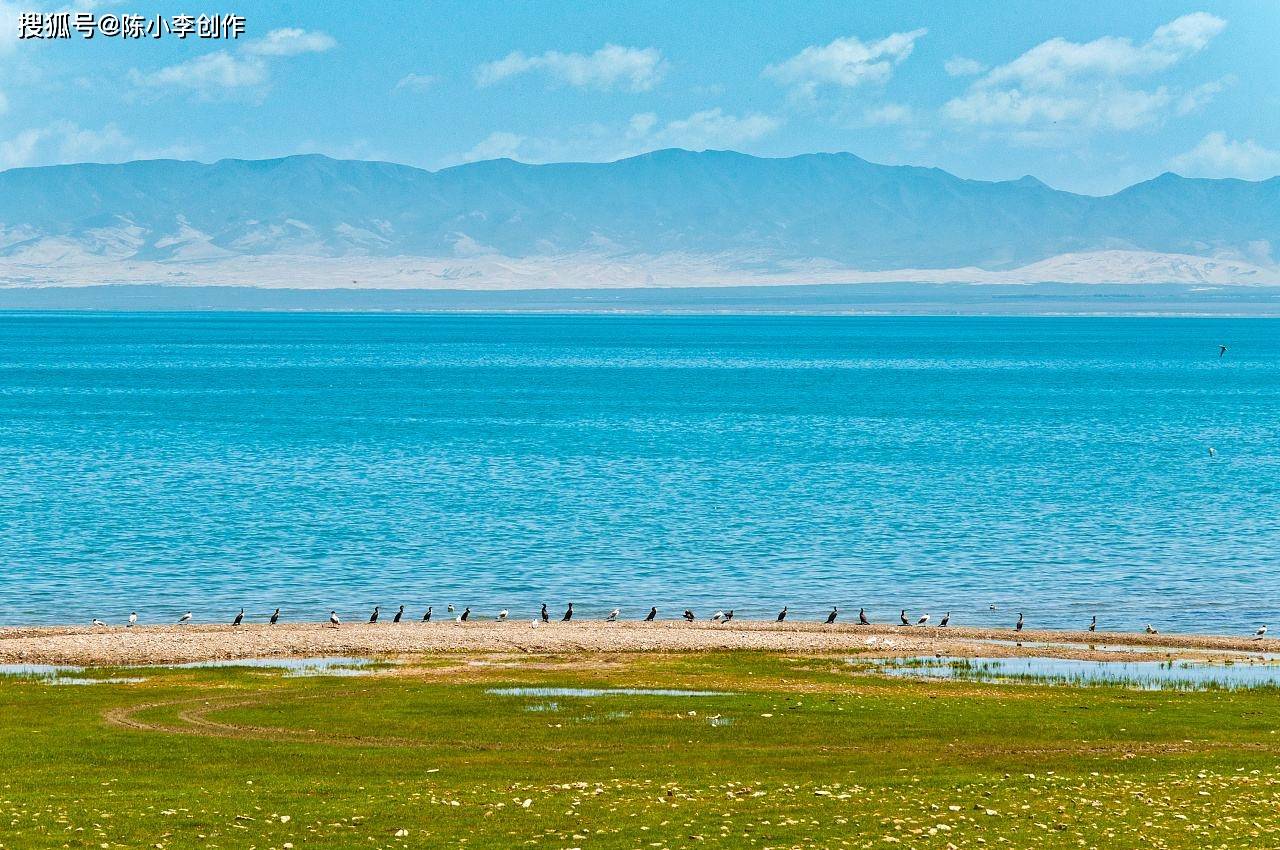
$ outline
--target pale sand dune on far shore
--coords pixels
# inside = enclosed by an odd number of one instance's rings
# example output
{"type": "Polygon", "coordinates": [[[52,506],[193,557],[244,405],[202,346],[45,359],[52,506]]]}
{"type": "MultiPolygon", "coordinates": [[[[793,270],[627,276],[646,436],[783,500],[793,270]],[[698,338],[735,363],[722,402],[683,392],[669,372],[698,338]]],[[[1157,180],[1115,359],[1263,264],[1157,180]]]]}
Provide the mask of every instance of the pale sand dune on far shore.
{"type": "Polygon", "coordinates": [[[738,621],[726,624],[707,622],[555,622],[534,626],[527,620],[457,623],[451,620],[429,623],[344,624],[336,629],[322,624],[149,626],[133,627],[0,627],[0,663],[59,664],[86,666],[118,666],[277,657],[354,656],[380,657],[438,653],[495,652],[558,653],[668,652],[750,650],[792,653],[862,653],[900,656],[941,654],[958,656],[1049,655],[1061,657],[1118,659],[1157,652],[1175,656],[1207,651],[1239,655],[1271,650],[1273,641],[1240,636],[1180,635],[996,629],[835,625],[738,621]]]}

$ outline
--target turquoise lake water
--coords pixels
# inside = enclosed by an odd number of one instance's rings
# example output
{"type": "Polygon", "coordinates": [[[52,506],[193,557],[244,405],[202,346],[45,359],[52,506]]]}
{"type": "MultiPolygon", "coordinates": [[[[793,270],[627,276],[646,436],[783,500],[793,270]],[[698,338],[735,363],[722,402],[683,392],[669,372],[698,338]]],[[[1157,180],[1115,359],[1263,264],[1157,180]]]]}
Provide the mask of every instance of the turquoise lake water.
{"type": "Polygon", "coordinates": [[[785,603],[796,617],[820,617],[835,604],[851,617],[863,606],[879,621],[951,611],[953,624],[1009,624],[1023,610],[1030,627],[1078,627],[1096,612],[1102,628],[1246,631],[1280,616],[1280,323],[1274,320],[1071,318],[903,318],[191,314],[0,314],[0,624],[121,620],[133,609],[147,622],[169,622],[190,608],[198,621],[227,621],[243,606],[254,620],[280,605],[286,618],[364,617],[374,604],[417,620],[427,605],[528,619],[545,600],[557,615],[570,599],[584,618],[622,607],[624,617],[734,608],[739,617],[771,616],[785,603]]]}

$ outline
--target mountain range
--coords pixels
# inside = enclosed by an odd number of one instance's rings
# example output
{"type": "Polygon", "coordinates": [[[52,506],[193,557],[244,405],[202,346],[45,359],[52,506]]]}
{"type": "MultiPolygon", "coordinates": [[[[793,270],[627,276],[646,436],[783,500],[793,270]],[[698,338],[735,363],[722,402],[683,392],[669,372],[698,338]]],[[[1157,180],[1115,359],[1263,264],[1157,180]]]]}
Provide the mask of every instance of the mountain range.
{"type": "Polygon", "coordinates": [[[113,283],[235,284],[314,287],[527,288],[910,281],[1280,284],[1280,180],[1189,179],[1168,173],[1101,198],[1055,190],[1032,177],[996,182],[963,179],[936,168],[878,165],[847,153],[762,158],[726,151],[662,150],[610,163],[525,164],[507,160],[476,162],[433,172],[392,163],[337,160],[318,155],[203,163],[165,160],[23,168],[0,172],[0,286],[113,283]]]}

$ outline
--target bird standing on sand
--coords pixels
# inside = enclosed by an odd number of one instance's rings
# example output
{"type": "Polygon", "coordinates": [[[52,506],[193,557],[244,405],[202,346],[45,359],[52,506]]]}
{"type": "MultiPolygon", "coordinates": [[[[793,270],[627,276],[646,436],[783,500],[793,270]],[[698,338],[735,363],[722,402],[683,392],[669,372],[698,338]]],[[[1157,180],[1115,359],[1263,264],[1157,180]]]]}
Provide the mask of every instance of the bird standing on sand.
{"type": "Polygon", "coordinates": [[[547,606],[545,602],[544,602],[541,607],[540,617],[542,622],[546,623],[549,622],[549,615],[547,606]]]}
{"type": "Polygon", "coordinates": [[[429,606],[423,615],[422,622],[430,622],[431,618],[432,618],[433,606],[429,606]]]}
{"type": "Polygon", "coordinates": [[[499,612],[498,617],[498,621],[504,621],[508,619],[509,613],[508,609],[504,609],[499,612]]]}
{"type": "Polygon", "coordinates": [[[340,620],[336,612],[337,611],[331,611],[329,618],[330,624],[335,628],[340,627],[340,620]]]}
{"type": "Polygon", "coordinates": [[[929,620],[930,616],[927,612],[917,619],[916,626],[925,626],[929,620]]]}
{"type": "Polygon", "coordinates": [[[1256,630],[1255,635],[1255,639],[1260,639],[1264,638],[1269,628],[1265,624],[1256,630]]]}
{"type": "Polygon", "coordinates": [[[714,622],[720,622],[725,618],[725,613],[723,610],[719,610],[712,616],[711,620],[714,622]]]}
{"type": "Polygon", "coordinates": [[[178,621],[177,621],[179,625],[186,625],[190,623],[192,618],[192,612],[188,611],[181,616],[178,621]]]}
{"type": "Polygon", "coordinates": [[[787,606],[784,606],[779,613],[776,618],[776,622],[780,623],[784,621],[787,615],[788,611],[787,606]]]}
{"type": "Polygon", "coordinates": [[[404,605],[400,605],[396,613],[393,618],[393,623],[397,624],[400,623],[404,612],[404,605]]]}
{"type": "Polygon", "coordinates": [[[724,620],[726,623],[732,620],[734,616],[734,612],[731,608],[725,615],[724,620]]]}
{"type": "Polygon", "coordinates": [[[458,622],[467,622],[469,618],[471,611],[470,607],[466,607],[463,612],[458,618],[458,622]]]}
{"type": "Polygon", "coordinates": [[[573,614],[573,603],[569,601],[567,609],[562,618],[561,622],[567,622],[571,621],[573,614]]]}
{"type": "Polygon", "coordinates": [[[1089,624],[1088,631],[1092,632],[1096,632],[1097,620],[1096,614],[1091,617],[1091,623],[1089,624]]]}
{"type": "Polygon", "coordinates": [[[683,617],[686,621],[691,622],[695,621],[695,616],[690,609],[686,609],[683,613],[683,617]]]}
{"type": "Polygon", "coordinates": [[[1219,350],[1219,359],[1222,359],[1228,349],[1226,345],[1220,343],[1219,350]]]}
{"type": "Polygon", "coordinates": [[[646,622],[650,622],[654,620],[658,612],[656,606],[652,606],[650,611],[644,619],[646,622]]]}
{"type": "Polygon", "coordinates": [[[132,612],[128,619],[128,627],[131,627],[137,624],[138,616],[136,612],[132,612]]]}
{"type": "Polygon", "coordinates": [[[1015,630],[1020,632],[1023,628],[1024,622],[1024,618],[1022,613],[1020,611],[1017,622],[1015,626],[1015,630]]]}
{"type": "Polygon", "coordinates": [[[1144,629],[1147,634],[1154,635],[1158,634],[1158,630],[1156,630],[1149,622],[1144,629]]]}
{"type": "Polygon", "coordinates": [[[280,608],[277,607],[272,614],[269,620],[269,624],[273,625],[277,624],[280,616],[280,608]]]}
{"type": "Polygon", "coordinates": [[[948,626],[950,617],[950,612],[947,612],[941,620],[938,626],[944,628],[948,626]]]}
{"type": "Polygon", "coordinates": [[[368,622],[372,624],[377,622],[379,618],[380,610],[380,606],[375,606],[368,622]]]}
{"type": "Polygon", "coordinates": [[[242,624],[244,616],[244,609],[242,608],[232,621],[232,626],[239,626],[242,624]]]}
{"type": "Polygon", "coordinates": [[[870,622],[867,616],[864,608],[860,608],[859,615],[859,625],[870,625],[870,622]]]}
{"type": "Polygon", "coordinates": [[[837,617],[838,613],[838,608],[834,606],[828,615],[825,622],[829,625],[834,623],[837,617]]]}
{"type": "Polygon", "coordinates": [[[900,625],[905,626],[910,625],[909,620],[906,614],[905,609],[903,609],[900,614],[900,625]]]}
{"type": "Polygon", "coordinates": [[[620,609],[615,607],[608,615],[605,619],[606,622],[616,622],[620,614],[620,609]]]}
{"type": "Polygon", "coordinates": [[[97,627],[105,627],[106,623],[97,618],[93,618],[90,625],[97,627]]]}

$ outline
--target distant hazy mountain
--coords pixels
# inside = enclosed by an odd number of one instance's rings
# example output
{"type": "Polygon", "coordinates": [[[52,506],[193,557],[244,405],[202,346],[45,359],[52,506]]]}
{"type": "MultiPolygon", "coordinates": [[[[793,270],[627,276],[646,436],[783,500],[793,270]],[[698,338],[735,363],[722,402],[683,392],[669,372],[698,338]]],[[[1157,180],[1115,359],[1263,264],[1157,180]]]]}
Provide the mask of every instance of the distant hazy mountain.
{"type": "Polygon", "coordinates": [[[733,152],[664,150],[612,163],[529,165],[501,159],[430,172],[401,165],[300,156],[260,161],[224,160],[211,165],[166,160],[8,170],[0,174],[0,282],[15,284],[124,282],[235,283],[318,286],[361,285],[484,287],[903,280],[1209,281],[1219,283],[1280,283],[1273,251],[1280,251],[1280,177],[1260,182],[1188,179],[1168,174],[1102,198],[1057,191],[1030,177],[1004,183],[964,180],[939,169],[876,165],[849,154],[817,154],[766,160],[733,152]]]}

